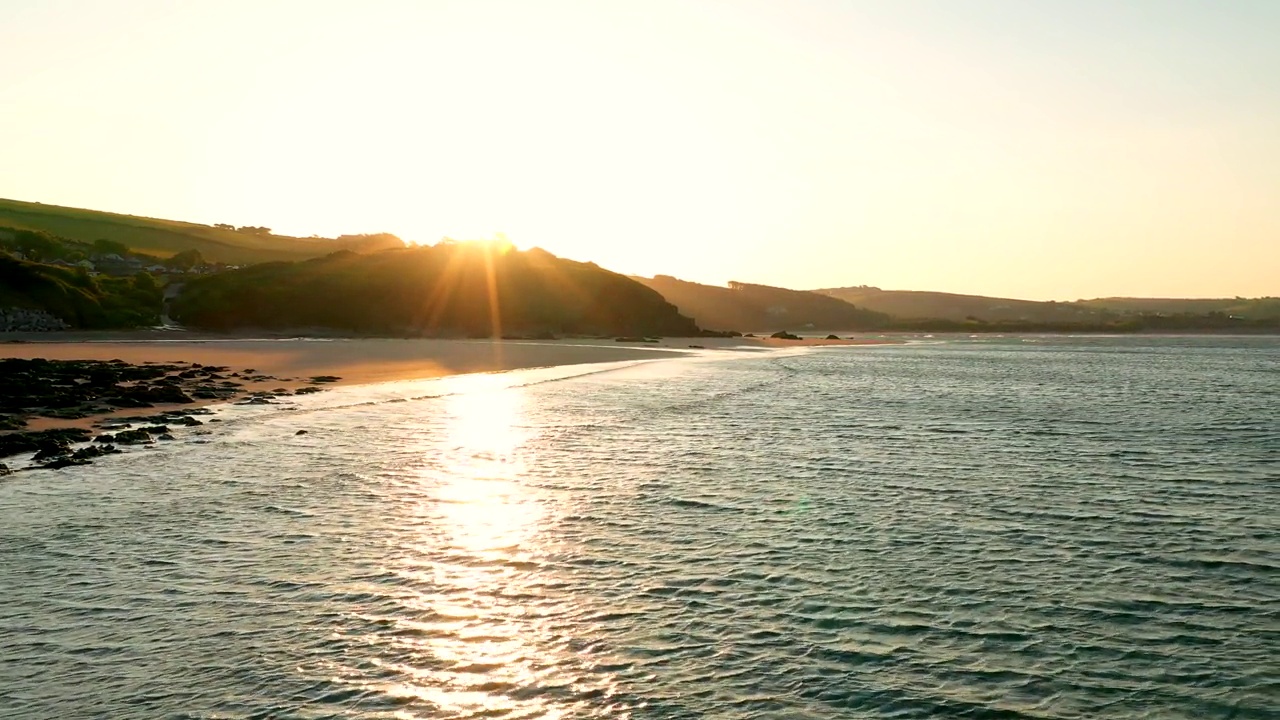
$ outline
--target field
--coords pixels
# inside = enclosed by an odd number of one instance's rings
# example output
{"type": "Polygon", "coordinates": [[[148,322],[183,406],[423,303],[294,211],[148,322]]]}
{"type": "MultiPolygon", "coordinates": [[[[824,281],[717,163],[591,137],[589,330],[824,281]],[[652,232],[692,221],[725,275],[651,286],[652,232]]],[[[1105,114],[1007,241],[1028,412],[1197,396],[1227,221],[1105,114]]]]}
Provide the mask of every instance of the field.
{"type": "Polygon", "coordinates": [[[314,238],[299,238],[238,231],[199,224],[0,199],[0,227],[45,231],[57,236],[87,242],[104,239],[121,242],[133,250],[165,258],[183,250],[197,249],[207,261],[231,264],[247,264],[281,260],[290,261],[322,256],[338,249],[333,240],[314,238]]]}

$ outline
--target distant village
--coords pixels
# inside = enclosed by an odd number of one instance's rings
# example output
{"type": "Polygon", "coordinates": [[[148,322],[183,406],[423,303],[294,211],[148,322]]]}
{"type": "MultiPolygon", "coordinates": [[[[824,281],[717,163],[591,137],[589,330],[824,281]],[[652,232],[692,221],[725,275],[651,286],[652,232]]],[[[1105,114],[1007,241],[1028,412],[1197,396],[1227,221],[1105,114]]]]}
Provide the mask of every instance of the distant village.
{"type": "Polygon", "coordinates": [[[187,250],[166,258],[131,251],[121,243],[104,240],[85,243],[58,238],[42,233],[0,227],[0,255],[22,260],[87,272],[91,276],[130,277],[145,271],[162,281],[180,276],[205,275],[239,267],[239,266],[205,261],[198,250],[187,250]]]}
{"type": "MultiPolygon", "coordinates": [[[[75,261],[56,259],[47,263],[54,266],[85,269],[91,276],[102,275],[121,277],[133,276],[140,272],[146,272],[158,277],[174,275],[202,275],[238,268],[239,266],[214,263],[197,264],[187,268],[167,266],[156,262],[151,258],[149,262],[132,256],[123,256],[113,253],[101,255],[93,255],[86,259],[75,261]]],[[[20,252],[9,252],[10,255],[18,259],[25,259],[20,252]]]]}

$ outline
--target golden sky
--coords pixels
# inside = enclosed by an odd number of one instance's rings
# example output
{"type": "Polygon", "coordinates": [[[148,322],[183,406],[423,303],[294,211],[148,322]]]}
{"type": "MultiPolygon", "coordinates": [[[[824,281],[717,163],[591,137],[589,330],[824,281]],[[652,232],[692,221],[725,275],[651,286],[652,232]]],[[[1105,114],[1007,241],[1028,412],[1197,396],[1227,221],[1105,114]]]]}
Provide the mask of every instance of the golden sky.
{"type": "Polygon", "coordinates": [[[3,0],[0,23],[0,197],[211,223],[264,226],[299,235],[388,231],[416,241],[505,235],[516,243],[630,273],[663,273],[703,282],[745,281],[804,288],[865,284],[1058,300],[1111,295],[1218,296],[1280,295],[1280,3],[1275,0],[696,0],[342,1],[3,0]]]}

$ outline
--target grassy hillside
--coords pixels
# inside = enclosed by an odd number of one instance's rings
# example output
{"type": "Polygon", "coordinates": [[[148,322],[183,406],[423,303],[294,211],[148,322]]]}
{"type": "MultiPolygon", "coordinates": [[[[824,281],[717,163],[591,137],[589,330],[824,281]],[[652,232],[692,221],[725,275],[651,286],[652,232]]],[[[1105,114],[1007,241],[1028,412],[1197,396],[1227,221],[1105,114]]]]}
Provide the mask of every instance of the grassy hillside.
{"type": "Polygon", "coordinates": [[[726,287],[706,285],[684,281],[668,276],[659,275],[652,278],[632,278],[655,290],[701,326],[719,330],[735,330],[743,332],[773,332],[779,330],[799,330],[808,327],[823,330],[852,330],[877,328],[889,320],[885,315],[854,306],[841,300],[817,293],[735,282],[726,287]]]}
{"type": "Polygon", "coordinates": [[[0,254],[0,308],[18,308],[43,310],[63,320],[73,327],[88,329],[128,328],[154,324],[159,321],[162,302],[161,290],[151,276],[144,274],[131,278],[91,277],[87,272],[19,260],[0,254]]]}
{"type": "Polygon", "coordinates": [[[297,263],[270,263],[190,280],[172,306],[171,315],[187,325],[214,329],[319,327],[379,334],[422,334],[436,336],[480,336],[539,333],[691,336],[699,333],[698,327],[655,292],[634,281],[591,264],[563,260],[541,250],[520,251],[487,243],[442,243],[436,246],[403,248],[365,255],[345,252],[297,263]]]}
{"type": "MultiPolygon", "coordinates": [[[[326,255],[337,250],[351,247],[352,243],[320,238],[296,238],[175,221],[156,219],[10,200],[0,200],[0,226],[41,231],[65,238],[85,242],[103,239],[119,242],[136,251],[163,257],[194,249],[211,262],[238,264],[304,259],[326,255]]],[[[381,235],[378,249],[400,242],[392,236],[381,235]]]]}
{"type": "Polygon", "coordinates": [[[1218,313],[1249,319],[1263,319],[1280,318],[1280,297],[1203,299],[1141,298],[1112,297],[1078,301],[1077,305],[1119,313],[1201,314],[1218,313]]]}

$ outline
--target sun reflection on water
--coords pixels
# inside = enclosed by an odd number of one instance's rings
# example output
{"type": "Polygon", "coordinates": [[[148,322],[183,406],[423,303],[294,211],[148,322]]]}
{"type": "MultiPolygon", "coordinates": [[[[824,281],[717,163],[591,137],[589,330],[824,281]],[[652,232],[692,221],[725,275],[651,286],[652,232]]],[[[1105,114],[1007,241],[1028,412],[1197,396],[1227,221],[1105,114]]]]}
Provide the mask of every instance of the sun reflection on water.
{"type": "Polygon", "coordinates": [[[457,547],[498,561],[510,553],[520,553],[522,544],[532,541],[537,532],[542,510],[536,498],[521,482],[525,459],[524,446],[530,434],[522,425],[523,392],[516,388],[462,393],[443,398],[448,417],[444,474],[434,493],[435,508],[457,547]]]}
{"type": "MultiPolygon", "coordinates": [[[[402,523],[413,529],[399,545],[395,572],[411,590],[399,595],[389,645],[376,649],[371,661],[391,683],[377,683],[384,695],[430,706],[432,716],[565,717],[563,689],[577,689],[585,674],[581,662],[569,648],[571,638],[551,627],[556,617],[574,609],[572,598],[555,598],[545,571],[547,497],[524,475],[536,449],[537,435],[526,418],[526,391],[479,377],[468,378],[458,392],[430,403],[434,416],[424,419],[423,458],[415,487],[405,487],[402,523]],[[556,688],[560,703],[539,692],[538,688],[556,688]]],[[[611,694],[596,683],[593,692],[611,694]]]]}

